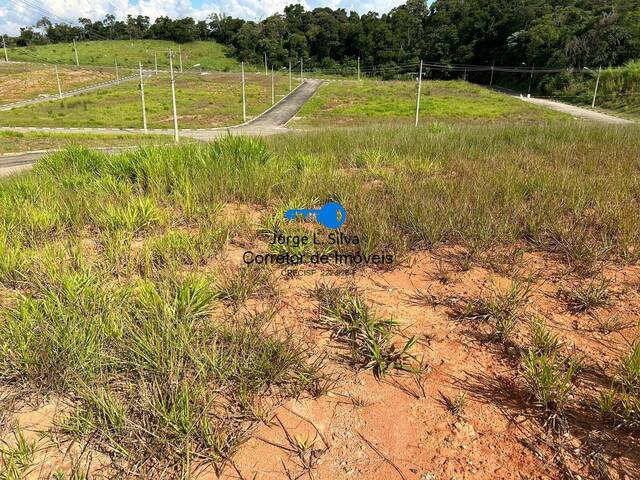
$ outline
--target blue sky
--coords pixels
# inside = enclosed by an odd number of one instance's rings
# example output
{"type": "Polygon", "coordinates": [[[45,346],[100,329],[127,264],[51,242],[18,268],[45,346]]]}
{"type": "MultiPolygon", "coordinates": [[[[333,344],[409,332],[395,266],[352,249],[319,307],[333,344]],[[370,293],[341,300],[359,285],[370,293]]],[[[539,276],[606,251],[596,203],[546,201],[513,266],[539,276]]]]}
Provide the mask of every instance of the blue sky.
{"type": "Polygon", "coordinates": [[[78,17],[87,17],[94,20],[102,18],[106,13],[111,13],[121,18],[129,14],[135,15],[140,14],[149,16],[152,20],[161,15],[176,17],[191,16],[201,20],[211,13],[225,13],[232,16],[256,20],[281,11],[290,3],[300,3],[307,8],[326,6],[333,8],[343,8],[364,13],[375,11],[382,13],[404,2],[404,0],[366,0],[362,1],[348,0],[301,0],[297,2],[290,0],[49,0],[45,2],[38,0],[0,0],[0,33],[15,35],[19,33],[19,27],[33,24],[48,11],[54,20],[61,19],[76,21],[78,17]]]}

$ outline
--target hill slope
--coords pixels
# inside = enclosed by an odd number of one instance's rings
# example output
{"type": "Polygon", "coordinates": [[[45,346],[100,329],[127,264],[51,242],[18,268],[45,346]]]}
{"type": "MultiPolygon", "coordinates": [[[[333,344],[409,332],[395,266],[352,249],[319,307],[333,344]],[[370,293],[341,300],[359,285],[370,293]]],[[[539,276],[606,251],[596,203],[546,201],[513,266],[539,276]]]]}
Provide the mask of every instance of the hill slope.
{"type": "MultiPolygon", "coordinates": [[[[177,52],[179,47],[174,42],[157,40],[112,40],[108,41],[99,41],[77,42],[78,58],[81,65],[104,65],[113,66],[116,57],[120,66],[136,67],[140,60],[145,66],[153,66],[155,61],[154,54],[157,55],[158,64],[160,68],[165,68],[168,64],[167,52],[170,47],[177,52]]],[[[216,70],[228,70],[233,69],[238,65],[236,61],[226,56],[225,47],[212,41],[205,42],[199,41],[181,45],[183,68],[188,68],[198,63],[202,68],[216,70]]],[[[10,48],[8,53],[11,61],[22,61],[57,62],[71,64],[75,63],[73,44],[69,43],[54,44],[25,47],[18,47],[10,48]]],[[[180,62],[176,59],[177,68],[180,62]]]]}

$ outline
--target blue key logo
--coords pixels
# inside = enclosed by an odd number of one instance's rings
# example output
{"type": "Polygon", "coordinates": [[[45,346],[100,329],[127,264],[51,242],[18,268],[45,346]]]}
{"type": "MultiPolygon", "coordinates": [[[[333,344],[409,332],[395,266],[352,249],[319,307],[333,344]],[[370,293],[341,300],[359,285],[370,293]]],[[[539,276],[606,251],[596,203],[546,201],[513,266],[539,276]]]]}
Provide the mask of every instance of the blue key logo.
{"type": "Polygon", "coordinates": [[[332,229],[336,229],[343,225],[346,220],[346,211],[343,206],[335,202],[329,202],[319,209],[292,209],[288,210],[284,213],[284,217],[289,220],[295,220],[299,214],[301,216],[305,219],[315,218],[317,222],[326,227],[332,229]]]}

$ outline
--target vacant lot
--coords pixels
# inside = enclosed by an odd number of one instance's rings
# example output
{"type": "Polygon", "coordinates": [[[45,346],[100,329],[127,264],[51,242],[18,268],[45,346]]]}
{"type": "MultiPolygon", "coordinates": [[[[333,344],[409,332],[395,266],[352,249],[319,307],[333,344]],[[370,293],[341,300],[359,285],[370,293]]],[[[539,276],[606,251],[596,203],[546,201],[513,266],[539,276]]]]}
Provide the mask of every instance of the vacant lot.
{"type": "MultiPolygon", "coordinates": [[[[155,58],[157,58],[159,68],[168,68],[168,52],[170,48],[178,53],[178,45],[170,41],[152,40],[111,40],[101,41],[78,42],[78,57],[80,65],[90,65],[113,66],[116,58],[120,66],[137,67],[139,61],[149,68],[155,65],[155,58]]],[[[206,42],[193,42],[181,45],[183,68],[187,68],[195,64],[199,64],[206,69],[224,71],[222,70],[239,69],[237,62],[226,55],[224,47],[212,41],[206,42]]],[[[9,57],[11,61],[44,62],[57,62],[69,64],[75,64],[75,57],[72,44],[59,43],[47,45],[24,47],[15,47],[8,50],[9,57]]]]}
{"type": "MultiPolygon", "coordinates": [[[[0,64],[0,102],[4,104],[38,97],[38,96],[58,95],[58,88],[53,65],[31,64],[0,64]]],[[[79,69],[71,67],[58,67],[61,86],[63,92],[89,85],[115,79],[115,71],[102,69],[79,69]]],[[[121,74],[125,74],[124,69],[121,74]]]]}
{"type": "Polygon", "coordinates": [[[0,182],[0,338],[1,426],[7,444],[1,449],[0,472],[12,479],[30,470],[48,476],[91,474],[155,477],[213,476],[214,470],[225,478],[427,478],[481,478],[637,478],[640,474],[638,435],[640,352],[636,313],[640,308],[639,230],[637,161],[640,151],[637,127],[439,126],[414,129],[388,127],[292,134],[263,141],[229,136],[216,144],[155,148],[110,157],[78,148],[51,156],[26,175],[0,182]],[[328,234],[312,222],[285,222],[281,213],[288,207],[318,207],[330,199],[343,203],[349,215],[341,232],[359,244],[269,245],[274,234],[328,234]],[[379,266],[344,264],[285,266],[243,264],[246,252],[312,255],[317,248],[328,254],[393,255],[393,263],[379,266]]]}
{"type": "MultiPolygon", "coordinates": [[[[174,142],[171,136],[164,135],[136,135],[126,134],[118,135],[98,134],[94,135],[82,134],[66,134],[38,132],[22,132],[0,131],[0,153],[8,153],[52,149],[59,149],[79,145],[90,147],[151,145],[160,145],[174,142]]],[[[184,141],[188,142],[191,140],[185,137],[184,141]]]]}
{"type": "MultiPolygon", "coordinates": [[[[0,125],[7,126],[90,127],[142,128],[142,118],[140,92],[136,81],[69,98],[21,108],[2,113],[0,125]]],[[[202,75],[192,72],[176,76],[176,100],[180,128],[206,128],[232,125],[242,123],[242,101],[240,75],[236,73],[219,73],[202,75]]],[[[170,81],[167,74],[162,73],[157,76],[148,77],[145,82],[145,98],[149,128],[173,128],[170,81]]],[[[256,116],[271,105],[271,77],[263,74],[246,74],[247,116],[256,116]]],[[[276,79],[276,101],[288,92],[288,78],[278,75],[276,79]]]]}
{"type": "MultiPolygon", "coordinates": [[[[327,84],[304,106],[299,115],[300,119],[294,124],[304,126],[361,125],[387,123],[409,124],[415,119],[416,96],[416,82],[406,81],[377,81],[373,80],[353,81],[341,81],[337,80],[327,84]]],[[[473,122],[537,122],[568,119],[564,115],[533,106],[469,83],[458,81],[425,81],[422,86],[421,109],[421,121],[426,122],[437,120],[473,122]]]]}

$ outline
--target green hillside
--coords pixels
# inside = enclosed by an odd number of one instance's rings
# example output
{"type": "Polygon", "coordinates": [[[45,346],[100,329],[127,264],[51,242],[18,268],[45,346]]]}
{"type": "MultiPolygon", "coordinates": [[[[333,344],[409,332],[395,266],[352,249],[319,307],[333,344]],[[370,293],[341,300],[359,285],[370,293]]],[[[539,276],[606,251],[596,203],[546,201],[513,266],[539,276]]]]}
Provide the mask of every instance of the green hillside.
{"type": "MultiPolygon", "coordinates": [[[[102,65],[113,66],[116,57],[120,66],[137,66],[139,61],[148,66],[154,65],[156,55],[160,69],[168,66],[168,49],[172,48],[177,52],[179,47],[182,52],[183,68],[188,68],[199,63],[203,69],[230,71],[238,66],[237,62],[226,55],[225,47],[213,41],[198,41],[184,44],[179,46],[173,42],[158,40],[111,40],[109,41],[85,41],[77,43],[79,61],[81,65],[102,65]]],[[[74,51],[72,42],[34,46],[9,48],[9,60],[18,61],[58,62],[71,64],[75,63],[74,51]]]]}
{"type": "MultiPolygon", "coordinates": [[[[334,81],[323,85],[313,98],[304,105],[299,114],[299,118],[294,125],[308,126],[355,125],[386,123],[413,123],[415,117],[416,87],[414,81],[386,81],[365,80],[361,81],[334,81]]],[[[420,117],[423,122],[435,121],[491,122],[535,122],[553,120],[568,120],[568,116],[462,81],[424,81],[422,87],[420,117]]]]}

